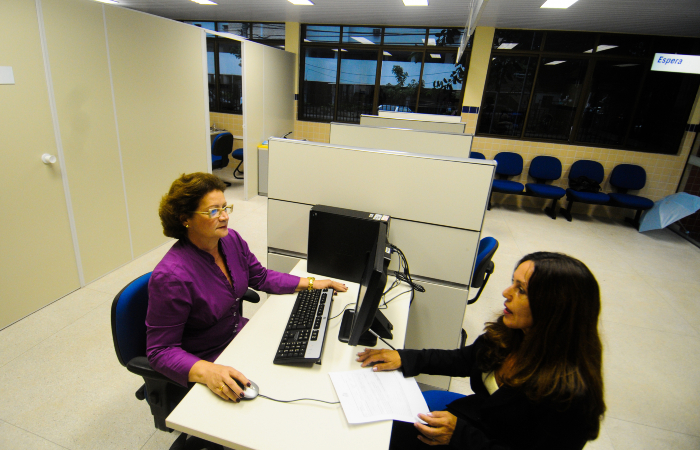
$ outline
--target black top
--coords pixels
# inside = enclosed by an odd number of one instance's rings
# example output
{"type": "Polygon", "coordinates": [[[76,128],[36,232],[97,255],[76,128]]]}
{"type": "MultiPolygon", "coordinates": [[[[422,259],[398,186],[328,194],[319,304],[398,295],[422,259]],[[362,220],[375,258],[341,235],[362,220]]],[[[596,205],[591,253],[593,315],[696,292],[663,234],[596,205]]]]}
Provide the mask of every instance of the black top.
{"type": "Polygon", "coordinates": [[[482,380],[482,372],[477,366],[477,359],[484,346],[483,334],[471,345],[457,350],[399,350],[404,377],[414,376],[421,373],[459,377],[470,377],[470,383],[474,394],[459,399],[447,405],[447,410],[458,418],[455,430],[450,442],[451,447],[462,449],[526,450],[535,449],[581,450],[586,443],[589,431],[584,424],[582,405],[574,403],[569,408],[547,401],[533,402],[519,389],[503,385],[490,396],[482,380]]]}

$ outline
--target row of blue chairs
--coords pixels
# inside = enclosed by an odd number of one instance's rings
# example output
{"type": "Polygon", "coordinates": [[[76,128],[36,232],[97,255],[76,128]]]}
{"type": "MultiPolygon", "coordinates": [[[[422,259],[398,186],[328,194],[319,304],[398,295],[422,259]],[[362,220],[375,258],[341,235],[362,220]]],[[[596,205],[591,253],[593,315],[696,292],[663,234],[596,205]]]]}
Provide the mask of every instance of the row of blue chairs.
{"type": "MultiPolygon", "coordinates": [[[[556,207],[558,200],[566,195],[568,206],[559,210],[568,221],[572,221],[571,210],[574,204],[579,203],[614,206],[636,210],[635,219],[626,219],[638,228],[642,212],[652,207],[654,202],[648,198],[628,193],[642,189],[646,183],[646,172],[641,166],[630,164],[619,164],[613,169],[609,182],[617,191],[609,193],[577,190],[571,188],[565,189],[547,183],[561,178],[562,164],[557,158],[550,156],[537,156],[531,161],[528,173],[536,182],[523,184],[509,179],[511,177],[520,176],[523,170],[523,159],[521,155],[513,152],[500,152],[494,158],[497,162],[496,174],[497,178],[493,180],[492,192],[540,197],[553,200],[551,205],[544,210],[552,219],[556,219],[557,212],[556,207]]],[[[589,160],[578,160],[572,165],[568,178],[570,182],[581,177],[586,177],[602,185],[604,180],[604,168],[600,162],[589,160]]],[[[472,151],[469,157],[483,159],[485,155],[472,151]]],[[[492,205],[489,198],[489,210],[492,205]]]]}

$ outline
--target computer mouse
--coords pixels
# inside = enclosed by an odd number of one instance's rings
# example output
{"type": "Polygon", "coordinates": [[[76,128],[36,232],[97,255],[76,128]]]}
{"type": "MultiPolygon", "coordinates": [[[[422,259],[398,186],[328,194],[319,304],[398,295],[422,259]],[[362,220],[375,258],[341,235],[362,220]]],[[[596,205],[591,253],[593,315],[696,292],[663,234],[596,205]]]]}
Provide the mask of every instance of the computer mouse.
{"type": "Polygon", "coordinates": [[[250,400],[254,399],[258,396],[259,392],[259,388],[256,383],[252,382],[254,381],[249,380],[250,382],[250,386],[246,387],[245,388],[243,392],[243,396],[242,400],[250,400]]]}

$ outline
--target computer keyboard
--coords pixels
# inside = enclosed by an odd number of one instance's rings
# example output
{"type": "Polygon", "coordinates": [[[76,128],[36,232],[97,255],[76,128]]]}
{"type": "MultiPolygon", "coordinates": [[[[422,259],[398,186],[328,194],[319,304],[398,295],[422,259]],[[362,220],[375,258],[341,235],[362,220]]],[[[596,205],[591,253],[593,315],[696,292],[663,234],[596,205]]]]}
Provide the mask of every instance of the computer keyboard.
{"type": "Polygon", "coordinates": [[[293,308],[273,362],[275,364],[316,363],[320,365],[333,298],[334,289],[323,289],[321,290],[301,291],[297,294],[297,298],[293,308]]]}

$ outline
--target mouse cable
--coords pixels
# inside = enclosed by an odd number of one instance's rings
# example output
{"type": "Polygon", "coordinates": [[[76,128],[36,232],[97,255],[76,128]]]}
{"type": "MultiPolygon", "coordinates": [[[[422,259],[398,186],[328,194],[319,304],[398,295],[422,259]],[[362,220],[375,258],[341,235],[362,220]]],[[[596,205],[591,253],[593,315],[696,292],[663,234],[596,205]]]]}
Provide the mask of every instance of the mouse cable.
{"type": "Polygon", "coordinates": [[[269,397],[262,394],[258,394],[258,396],[277,402],[288,403],[300,401],[311,401],[320,402],[328,404],[339,404],[340,402],[338,401],[334,402],[330,402],[322,400],[315,399],[305,398],[290,400],[280,400],[269,397]]]}
{"type": "Polygon", "coordinates": [[[339,313],[335,316],[334,316],[327,320],[332,320],[338,317],[343,314],[347,307],[355,305],[354,301],[353,303],[346,304],[343,308],[340,313],[339,313]]]}

